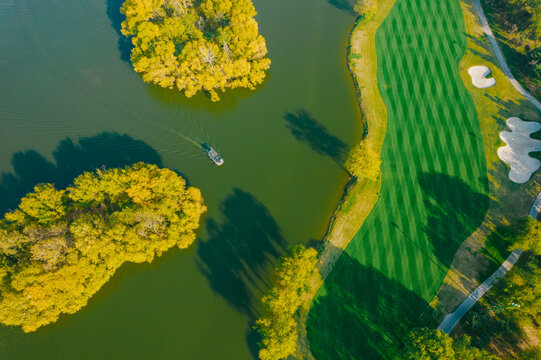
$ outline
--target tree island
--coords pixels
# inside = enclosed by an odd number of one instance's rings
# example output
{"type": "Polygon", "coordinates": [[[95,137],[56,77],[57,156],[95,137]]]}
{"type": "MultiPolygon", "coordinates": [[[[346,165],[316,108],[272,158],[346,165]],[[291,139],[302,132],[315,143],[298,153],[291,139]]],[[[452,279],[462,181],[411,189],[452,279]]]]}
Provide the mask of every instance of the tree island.
{"type": "Polygon", "coordinates": [[[217,90],[234,89],[239,87],[253,89],[264,80],[271,61],[266,57],[267,51],[265,40],[258,32],[258,25],[254,18],[256,12],[251,0],[126,0],[120,11],[127,16],[122,25],[122,33],[126,36],[131,36],[133,46],[131,58],[135,71],[141,74],[143,80],[166,88],[177,88],[189,98],[201,90],[210,93],[212,101],[219,101],[217,90]]]}
{"type": "Polygon", "coordinates": [[[130,167],[85,173],[74,180],[74,185],[64,190],[58,190],[51,184],[38,184],[33,192],[25,196],[17,209],[6,214],[4,219],[0,220],[0,322],[7,325],[20,325],[25,332],[33,331],[42,326],[56,321],[61,313],[70,314],[76,312],[86,305],[88,299],[100,289],[124,262],[149,262],[172,247],[186,248],[194,242],[200,218],[206,210],[199,189],[185,186],[185,181],[173,171],[142,163],[138,163],[130,167]]]}

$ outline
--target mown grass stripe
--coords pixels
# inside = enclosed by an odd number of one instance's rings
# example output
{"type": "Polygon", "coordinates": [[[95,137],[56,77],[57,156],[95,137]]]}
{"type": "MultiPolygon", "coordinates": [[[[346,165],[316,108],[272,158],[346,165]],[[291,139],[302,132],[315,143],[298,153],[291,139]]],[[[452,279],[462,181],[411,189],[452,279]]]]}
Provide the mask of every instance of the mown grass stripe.
{"type": "Polygon", "coordinates": [[[313,353],[318,360],[335,359],[371,359],[379,356],[377,347],[392,343],[416,322],[417,316],[438,288],[458,246],[481,222],[488,204],[485,157],[475,107],[458,74],[458,64],[467,45],[459,0],[434,1],[430,0],[397,0],[388,17],[378,30],[376,38],[378,61],[378,85],[388,112],[387,131],[382,151],[382,183],[380,199],[336,265],[318,294],[308,318],[308,333],[313,353]],[[359,334],[354,342],[351,334],[359,334]]]}

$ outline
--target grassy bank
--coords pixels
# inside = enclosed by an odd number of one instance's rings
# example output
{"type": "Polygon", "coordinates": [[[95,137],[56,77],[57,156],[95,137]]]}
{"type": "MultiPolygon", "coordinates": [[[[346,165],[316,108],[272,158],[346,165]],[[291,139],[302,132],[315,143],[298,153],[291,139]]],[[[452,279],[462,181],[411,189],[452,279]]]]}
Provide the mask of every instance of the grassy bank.
{"type": "MultiPolygon", "coordinates": [[[[386,108],[377,86],[377,62],[375,36],[377,30],[389,12],[395,0],[381,0],[379,7],[375,15],[368,19],[358,18],[350,34],[348,52],[348,66],[356,86],[359,104],[362,111],[365,129],[363,137],[376,152],[380,153],[385,134],[387,119],[386,108]]],[[[377,201],[381,184],[380,178],[376,181],[363,180],[357,181],[350,181],[332,219],[319,256],[318,270],[311,280],[311,289],[305,299],[301,312],[301,321],[299,325],[299,358],[313,359],[306,336],[306,320],[312,300],[328,274],[342,253],[361,226],[377,201]]]]}
{"type": "Polygon", "coordinates": [[[438,321],[446,314],[453,311],[467,296],[472,291],[494,271],[508,255],[508,244],[499,233],[498,228],[512,223],[516,218],[527,215],[541,187],[541,177],[538,172],[527,184],[517,184],[510,181],[508,177],[509,168],[497,156],[497,148],[505,144],[499,139],[499,133],[506,128],[505,122],[508,117],[517,116],[530,121],[541,121],[541,114],[515,90],[498,67],[498,62],[484,33],[473,4],[473,0],[462,0],[461,5],[465,21],[468,38],[468,45],[466,53],[460,64],[460,74],[475,103],[481,128],[482,139],[485,149],[489,183],[489,210],[481,226],[465,241],[457,252],[444,282],[431,304],[439,315],[438,321]],[[485,65],[491,68],[497,82],[494,87],[487,89],[477,89],[471,83],[471,79],[467,72],[468,68],[475,65],[485,65]]]}
{"type": "MultiPolygon", "coordinates": [[[[380,154],[385,134],[387,122],[387,113],[386,108],[377,86],[377,59],[375,41],[375,33],[389,12],[395,0],[382,0],[376,14],[370,19],[358,18],[350,34],[348,52],[348,66],[356,86],[359,104],[362,111],[365,129],[362,140],[366,142],[380,154]]],[[[381,184],[381,179],[376,181],[364,180],[350,181],[338,208],[335,213],[325,240],[325,253],[333,252],[332,248],[344,249],[355,235],[372,209],[378,198],[381,184]]],[[[330,265],[335,261],[327,261],[326,269],[330,271],[330,265]]],[[[327,272],[323,271],[325,277],[327,272]]]]}
{"type": "Polygon", "coordinates": [[[398,0],[376,34],[378,70],[377,82],[388,112],[388,122],[382,152],[382,179],[381,194],[377,203],[320,288],[311,308],[308,319],[308,335],[312,352],[318,359],[357,358],[369,359],[381,357],[388,349],[400,347],[403,335],[413,326],[418,325],[420,314],[429,309],[428,305],[444,278],[457,248],[481,223],[488,207],[488,185],[484,150],[475,107],[457,71],[467,45],[461,8],[458,2],[445,2],[398,0]]]}

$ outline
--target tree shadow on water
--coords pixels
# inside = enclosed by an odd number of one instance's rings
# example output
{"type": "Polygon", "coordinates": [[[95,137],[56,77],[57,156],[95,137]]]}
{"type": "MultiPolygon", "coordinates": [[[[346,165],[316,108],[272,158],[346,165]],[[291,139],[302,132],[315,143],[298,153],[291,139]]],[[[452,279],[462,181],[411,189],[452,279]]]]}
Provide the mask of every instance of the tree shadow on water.
{"type": "Polygon", "coordinates": [[[94,171],[99,168],[106,168],[123,167],[140,161],[162,167],[161,157],[155,150],[143,141],[133,139],[127,135],[106,132],[92,137],[81,138],[77,145],[69,137],[61,141],[53,153],[55,164],[51,163],[38,153],[32,150],[14,153],[11,162],[15,173],[1,173],[0,178],[0,215],[17,207],[22,197],[33,190],[34,186],[40,183],[54,183],[56,188],[61,189],[71,185],[75,177],[86,171],[94,171]]]}
{"type": "MultiPolygon", "coordinates": [[[[487,195],[474,191],[471,186],[459,178],[439,173],[423,173],[418,176],[419,183],[423,191],[425,199],[425,205],[428,215],[425,231],[434,249],[434,254],[445,267],[449,267],[459,246],[470,235],[480,226],[488,210],[489,199],[487,195]]],[[[471,179],[471,183],[477,183],[478,188],[486,187],[488,193],[488,182],[487,178],[471,179]]]]}
{"type": "Polygon", "coordinates": [[[338,138],[329,132],[324,126],[318,123],[306,110],[302,109],[294,113],[290,111],[283,116],[287,123],[287,126],[291,133],[297,140],[308,144],[312,150],[319,154],[327,156],[334,160],[337,164],[343,168],[344,158],[347,152],[347,145],[338,138]]]}
{"type": "Polygon", "coordinates": [[[420,324],[419,316],[422,312],[429,310],[428,304],[420,297],[395,280],[388,278],[376,269],[361,264],[345,251],[319,291],[325,291],[313,301],[307,320],[308,339],[312,353],[317,360],[362,360],[384,358],[402,346],[402,340],[407,332],[420,324]]]}
{"type": "Polygon", "coordinates": [[[131,39],[125,36],[120,32],[122,23],[125,19],[125,15],[120,13],[120,9],[125,0],[107,0],[107,15],[111,21],[111,25],[117,33],[119,37],[118,42],[118,47],[122,61],[130,62],[131,51],[133,47],[131,39]]]}
{"type": "Polygon", "coordinates": [[[216,102],[212,102],[208,93],[201,91],[189,98],[185,96],[183,92],[175,88],[171,89],[162,87],[154,84],[146,83],[146,90],[149,95],[160,104],[178,108],[188,108],[198,110],[203,110],[213,114],[221,114],[225,111],[230,111],[238,107],[239,102],[247,99],[264,88],[270,78],[270,71],[268,71],[266,77],[262,83],[256,86],[255,90],[244,88],[227,89],[223,92],[219,91],[218,93],[220,100],[216,102]]]}
{"type": "Polygon", "coordinates": [[[206,226],[209,236],[208,240],[199,242],[198,247],[199,258],[197,264],[200,270],[207,278],[213,291],[225,299],[229,305],[253,320],[257,317],[257,312],[254,306],[261,298],[270,286],[267,276],[271,266],[283,252],[286,244],[279,227],[265,206],[250,194],[239,189],[234,189],[232,193],[224,200],[220,206],[221,211],[225,217],[225,221],[221,225],[212,219],[207,219],[206,226]]]}
{"type": "Polygon", "coordinates": [[[329,4],[336,8],[337,9],[342,10],[353,16],[358,16],[358,14],[354,11],[354,7],[356,2],[355,0],[328,0],[329,4]]]}

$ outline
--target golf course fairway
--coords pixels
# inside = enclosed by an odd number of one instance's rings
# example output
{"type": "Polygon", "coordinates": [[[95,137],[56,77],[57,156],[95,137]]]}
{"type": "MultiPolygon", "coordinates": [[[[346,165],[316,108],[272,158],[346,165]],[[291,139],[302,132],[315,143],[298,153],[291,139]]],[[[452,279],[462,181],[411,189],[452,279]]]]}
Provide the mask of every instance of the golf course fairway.
{"type": "Polygon", "coordinates": [[[474,104],[459,75],[459,63],[465,52],[467,42],[462,11],[458,0],[397,0],[388,16],[375,34],[378,60],[378,86],[388,111],[387,131],[382,150],[382,187],[377,204],[335,265],[312,303],[307,324],[308,337],[312,353],[317,360],[351,360],[386,358],[401,347],[405,335],[413,326],[430,325],[431,314],[428,304],[440,286],[458,247],[481,223],[488,208],[488,186],[486,162],[477,114],[474,104]]]}

